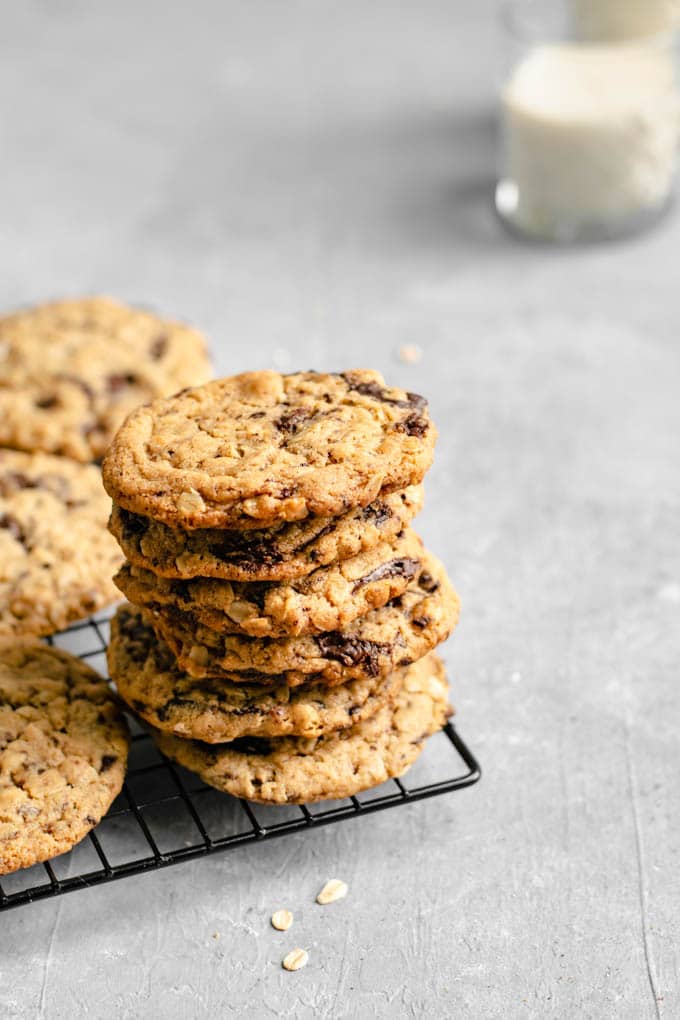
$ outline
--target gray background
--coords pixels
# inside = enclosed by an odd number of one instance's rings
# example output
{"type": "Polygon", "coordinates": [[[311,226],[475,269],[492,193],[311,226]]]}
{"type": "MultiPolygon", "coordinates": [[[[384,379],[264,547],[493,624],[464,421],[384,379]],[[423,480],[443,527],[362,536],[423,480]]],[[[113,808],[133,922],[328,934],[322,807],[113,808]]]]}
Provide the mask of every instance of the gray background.
{"type": "Polygon", "coordinates": [[[386,1017],[675,1017],[679,1016],[678,659],[680,644],[678,255],[680,219],[626,244],[570,250],[522,246],[505,237],[490,212],[497,35],[491,0],[401,1],[92,2],[4,3],[0,67],[0,304],[4,309],[52,296],[103,291],[192,320],[211,336],[219,368],[376,366],[394,382],[428,394],[442,433],[420,529],[449,567],[465,603],[460,627],[446,649],[461,731],[483,760],[483,784],[463,793],[9,912],[0,920],[0,1014],[3,1018],[386,1017]],[[349,899],[324,911],[312,903],[320,883],[333,874],[350,883],[349,899]],[[311,948],[307,970],[287,975],[278,965],[284,951],[298,943],[311,948]],[[296,911],[296,926],[284,937],[268,928],[269,913],[281,905],[296,911]],[[405,366],[396,355],[404,342],[423,347],[423,362],[405,366]]]}

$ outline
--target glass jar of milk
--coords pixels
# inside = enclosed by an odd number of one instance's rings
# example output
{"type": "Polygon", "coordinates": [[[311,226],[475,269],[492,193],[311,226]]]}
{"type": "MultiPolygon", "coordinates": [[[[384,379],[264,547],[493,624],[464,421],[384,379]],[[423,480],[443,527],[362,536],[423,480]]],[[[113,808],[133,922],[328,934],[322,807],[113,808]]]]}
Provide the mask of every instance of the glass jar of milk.
{"type": "Polygon", "coordinates": [[[678,85],[675,22],[677,10],[673,0],[512,0],[503,7],[508,57],[502,89],[502,162],[495,204],[500,216],[513,229],[529,237],[557,241],[599,240],[623,236],[652,222],[669,206],[673,192],[680,127],[680,92],[678,85]]]}

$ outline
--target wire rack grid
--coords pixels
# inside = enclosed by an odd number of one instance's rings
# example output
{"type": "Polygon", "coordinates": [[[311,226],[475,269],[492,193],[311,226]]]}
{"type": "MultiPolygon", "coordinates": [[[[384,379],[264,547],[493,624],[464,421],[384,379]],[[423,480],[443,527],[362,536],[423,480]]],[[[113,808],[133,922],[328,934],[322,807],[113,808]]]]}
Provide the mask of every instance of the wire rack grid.
{"type": "MultiPolygon", "coordinates": [[[[147,733],[131,718],[132,741],[126,781],[121,792],[100,824],[78,845],[58,858],[3,877],[0,883],[0,911],[75,890],[150,871],[247,844],[340,821],[461,789],[476,783],[482,774],[478,763],[451,723],[428,742],[423,754],[405,777],[388,781],[377,788],[342,801],[302,806],[270,807],[249,803],[219,792],[159,754],[147,733]]],[[[49,643],[72,652],[106,675],[105,652],[108,640],[110,614],[100,614],[47,639],[49,643]]]]}

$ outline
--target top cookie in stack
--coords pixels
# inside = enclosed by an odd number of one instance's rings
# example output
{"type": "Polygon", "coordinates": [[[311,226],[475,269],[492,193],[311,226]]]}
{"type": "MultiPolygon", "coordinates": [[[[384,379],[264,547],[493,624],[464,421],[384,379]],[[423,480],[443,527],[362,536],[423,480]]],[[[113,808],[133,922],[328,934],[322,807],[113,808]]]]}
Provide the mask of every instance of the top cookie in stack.
{"type": "Polygon", "coordinates": [[[424,737],[441,727],[449,710],[441,664],[430,654],[456,623],[459,603],[443,569],[408,526],[422,502],[421,481],[432,461],[436,432],[422,397],[386,385],[376,371],[354,371],[341,374],[255,372],[217,381],[138,408],[118,432],[103,464],[104,484],[114,502],[111,527],[128,559],[115,582],[139,609],[123,606],[113,627],[109,659],[112,676],[129,705],[156,728],[162,749],[218,787],[240,795],[275,802],[346,796],[404,771],[419,753],[424,737]],[[207,748],[197,741],[228,742],[207,748]]]}

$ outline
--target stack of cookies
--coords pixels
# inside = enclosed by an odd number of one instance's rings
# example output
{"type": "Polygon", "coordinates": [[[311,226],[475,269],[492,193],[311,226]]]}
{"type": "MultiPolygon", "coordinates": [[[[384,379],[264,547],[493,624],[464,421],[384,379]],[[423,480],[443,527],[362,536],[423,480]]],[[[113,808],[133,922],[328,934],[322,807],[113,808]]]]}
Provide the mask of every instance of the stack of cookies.
{"type": "Polygon", "coordinates": [[[238,796],[269,803],[297,803],[346,797],[403,773],[418,756],[427,737],[441,728],[450,712],[445,674],[433,649],[449,635],[458,617],[458,601],[443,568],[408,525],[422,504],[422,478],[432,462],[436,433],[422,397],[388,386],[376,371],[354,371],[341,374],[255,372],[213,382],[137,408],[117,433],[104,461],[104,484],[114,503],[110,526],[127,559],[114,581],[130,601],[120,608],[112,624],[108,666],[121,698],[147,723],[161,751],[214,786],[238,796]]]}

